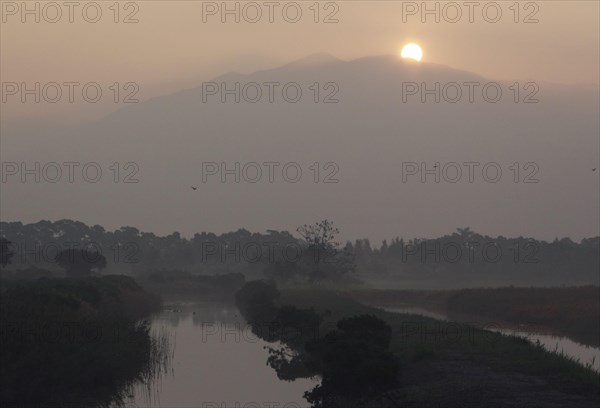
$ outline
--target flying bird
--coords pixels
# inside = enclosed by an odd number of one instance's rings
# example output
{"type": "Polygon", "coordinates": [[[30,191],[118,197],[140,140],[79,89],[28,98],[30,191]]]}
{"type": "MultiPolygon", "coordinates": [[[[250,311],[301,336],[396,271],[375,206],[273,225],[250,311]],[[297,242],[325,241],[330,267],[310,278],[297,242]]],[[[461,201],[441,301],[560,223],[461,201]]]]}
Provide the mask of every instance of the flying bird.
{"type": "Polygon", "coordinates": [[[191,189],[194,190],[194,191],[198,189],[197,187],[193,186],[191,186],[191,189]]]}
{"type": "Polygon", "coordinates": [[[596,168],[593,168],[592,171],[595,172],[596,170],[596,168]]]}

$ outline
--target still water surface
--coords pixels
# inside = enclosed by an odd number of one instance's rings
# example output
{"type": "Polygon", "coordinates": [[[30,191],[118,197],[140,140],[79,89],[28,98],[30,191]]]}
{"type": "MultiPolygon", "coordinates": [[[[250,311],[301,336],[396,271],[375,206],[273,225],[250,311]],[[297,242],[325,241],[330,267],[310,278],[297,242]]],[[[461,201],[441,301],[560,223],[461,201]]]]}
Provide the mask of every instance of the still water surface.
{"type": "Polygon", "coordinates": [[[269,353],[264,347],[270,344],[254,336],[235,306],[217,303],[178,303],[167,305],[152,318],[152,329],[157,332],[169,332],[173,345],[172,360],[166,373],[149,386],[142,384],[136,386],[127,406],[136,407],[175,407],[179,408],[264,407],[272,406],[292,408],[304,407],[308,405],[302,394],[311,389],[318,383],[318,379],[301,379],[290,382],[279,380],[275,371],[266,364],[269,353]]]}

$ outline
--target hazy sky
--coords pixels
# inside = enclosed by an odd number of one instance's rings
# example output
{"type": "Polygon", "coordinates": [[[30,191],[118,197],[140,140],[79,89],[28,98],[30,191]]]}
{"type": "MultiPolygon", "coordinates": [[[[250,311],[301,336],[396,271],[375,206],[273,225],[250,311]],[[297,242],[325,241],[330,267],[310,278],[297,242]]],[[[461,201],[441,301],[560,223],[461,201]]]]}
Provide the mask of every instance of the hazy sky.
{"type": "MultiPolygon", "coordinates": [[[[439,24],[434,14],[421,16],[421,2],[381,1],[344,1],[319,3],[318,23],[314,22],[316,8],[313,1],[277,2],[273,9],[273,23],[269,23],[269,8],[259,1],[262,18],[256,23],[249,22],[257,11],[243,2],[227,2],[229,8],[240,7],[240,23],[231,14],[223,24],[220,8],[214,15],[209,13],[214,4],[220,7],[221,2],[175,1],[122,2],[116,22],[113,1],[100,1],[101,16],[96,24],[85,21],[95,19],[96,9],[90,5],[83,13],[84,1],[73,10],[73,23],[69,22],[69,8],[61,6],[62,17],[55,23],[56,9],[40,3],[40,23],[35,22],[36,14],[22,16],[22,2],[2,2],[1,53],[1,79],[5,82],[45,83],[70,81],[83,83],[97,82],[106,90],[110,84],[132,82],[140,85],[136,96],[141,100],[190,87],[227,71],[247,72],[262,68],[268,68],[318,52],[330,53],[345,60],[369,55],[396,54],[404,43],[416,42],[424,48],[424,60],[474,72],[493,79],[531,79],[561,83],[599,84],[599,1],[549,1],[521,2],[516,8],[513,1],[477,2],[471,9],[462,2],[427,2],[429,10],[439,9],[439,24]],[[286,22],[295,18],[297,3],[303,14],[297,23],[286,22]],[[461,19],[454,23],[450,22],[457,17],[456,3],[460,6],[461,19]],[[489,22],[496,18],[498,6],[501,12],[498,23],[489,22]],[[138,23],[123,23],[128,18],[138,23]]],[[[22,102],[12,95],[2,104],[4,120],[20,117],[42,117],[56,121],[77,121],[83,118],[98,118],[122,105],[113,103],[77,103],[69,104],[64,97],[57,104],[22,102]]],[[[36,2],[27,2],[28,7],[33,10],[36,2]]]]}
{"type": "Polygon", "coordinates": [[[33,222],[43,219],[71,218],[112,228],[128,225],[159,233],[209,231],[284,229],[323,218],[333,218],[349,237],[437,236],[466,225],[488,234],[527,235],[549,239],[560,236],[579,238],[598,234],[598,168],[599,98],[599,1],[475,2],[427,2],[428,14],[422,15],[422,2],[374,1],[227,2],[228,10],[240,9],[240,22],[234,14],[221,15],[223,2],[167,1],[115,2],[111,0],[77,4],[72,14],[63,2],[1,2],[1,45],[2,105],[2,162],[98,162],[105,168],[103,183],[20,183],[16,175],[2,185],[2,220],[33,222]],[[297,63],[281,69],[253,74],[255,81],[338,81],[341,104],[311,103],[241,104],[203,103],[197,91],[175,93],[231,71],[245,73],[277,67],[316,53],[329,53],[347,62],[316,64],[297,63]],[[540,103],[523,104],[504,99],[503,103],[398,105],[402,78],[432,81],[479,80],[481,76],[493,80],[539,81],[540,103]],[[199,192],[189,187],[201,183],[201,162],[227,161],[266,162],[338,163],[344,178],[339,184],[243,184],[227,183],[203,184],[199,192]],[[503,184],[402,183],[400,162],[474,162],[498,162],[505,169],[503,184]],[[31,96],[22,104],[22,82],[29,89],[51,83],[79,82],[72,104],[66,86],[58,103],[34,102],[31,96]],[[137,163],[143,183],[111,182],[111,164],[137,163]],[[51,127],[44,122],[71,123],[99,119],[124,106],[122,102],[133,91],[140,102],[159,95],[175,94],[149,103],[137,103],[98,123],[51,127]],[[535,162],[543,182],[530,184],[509,181],[515,161],[518,168],[535,162]],[[394,59],[403,45],[417,42],[425,51],[420,66],[394,59]],[[104,93],[100,103],[83,102],[80,90],[85,83],[97,83],[104,93]],[[119,85],[118,103],[113,101],[115,82],[119,85]],[[258,22],[247,21],[256,18],[257,6],[262,14],[258,22]],[[22,14],[24,3],[33,14],[22,14]],[[359,60],[360,56],[390,56],[359,60]],[[35,6],[41,15],[36,23],[35,6]]]}

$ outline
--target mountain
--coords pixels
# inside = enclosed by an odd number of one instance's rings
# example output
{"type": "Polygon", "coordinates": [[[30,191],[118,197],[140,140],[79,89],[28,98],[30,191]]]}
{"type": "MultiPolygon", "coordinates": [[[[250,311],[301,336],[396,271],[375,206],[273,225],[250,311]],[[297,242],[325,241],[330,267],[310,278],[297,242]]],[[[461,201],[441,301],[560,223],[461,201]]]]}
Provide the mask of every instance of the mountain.
{"type": "MultiPolygon", "coordinates": [[[[99,121],[76,126],[40,130],[23,126],[2,129],[2,162],[28,162],[97,162],[104,172],[98,183],[84,182],[79,175],[73,184],[66,182],[66,173],[58,183],[20,183],[14,175],[2,184],[2,220],[27,220],[71,218],[112,227],[129,224],[161,233],[177,229],[186,234],[199,230],[224,231],[245,227],[251,230],[284,229],[325,217],[335,219],[346,237],[436,236],[466,225],[480,231],[513,236],[523,234],[549,239],[559,236],[579,237],[596,235],[600,226],[598,174],[590,172],[598,163],[599,139],[599,89],[545,83],[529,84],[530,80],[519,81],[519,103],[515,103],[511,82],[498,81],[437,64],[408,62],[389,55],[344,61],[328,55],[316,55],[275,68],[246,75],[231,72],[199,86],[125,107],[99,121]],[[226,162],[230,169],[236,163],[263,162],[298,163],[303,175],[298,183],[286,182],[278,171],[273,184],[268,181],[268,167],[261,165],[263,176],[259,182],[221,183],[215,175],[202,182],[202,162],[226,162]],[[403,182],[403,162],[426,162],[429,170],[446,169],[446,180],[421,182],[417,174],[403,182]],[[436,83],[447,92],[437,104],[430,94],[423,103],[419,93],[402,98],[408,82],[433,89],[436,83]],[[221,102],[220,95],[207,92],[224,83],[230,90],[237,83],[246,88],[246,100],[221,102]],[[123,168],[124,163],[136,162],[138,183],[114,183],[110,164],[120,162],[120,180],[136,167],[123,168]],[[319,180],[334,171],[339,183],[315,183],[311,164],[320,163],[319,180]],[[480,171],[488,162],[488,178],[494,178],[497,166],[503,172],[498,182],[486,181],[480,171]],[[466,162],[479,162],[470,184],[466,162]],[[468,88],[463,83],[477,83],[472,104],[468,99],[468,88]],[[274,102],[270,103],[266,83],[274,83],[274,102]],[[498,85],[503,95],[497,103],[490,102],[498,85]],[[256,96],[257,83],[264,95],[255,103],[248,102],[256,96]],[[303,91],[300,100],[292,103],[297,87],[303,91]],[[538,103],[523,103],[523,99],[532,94],[538,103]],[[463,173],[458,182],[447,181],[455,178],[458,166],[463,173]],[[280,91],[288,83],[288,102],[280,91]],[[480,93],[488,83],[488,102],[480,93]],[[464,95],[452,104],[459,87],[464,95]],[[318,104],[314,99],[316,82],[319,89],[318,104]],[[46,205],[42,215],[39,210],[40,201],[46,205]],[[539,183],[524,183],[525,178],[539,183]]],[[[256,166],[247,166],[248,178],[254,178],[256,166]]],[[[290,178],[295,167],[288,166],[290,178]]]]}

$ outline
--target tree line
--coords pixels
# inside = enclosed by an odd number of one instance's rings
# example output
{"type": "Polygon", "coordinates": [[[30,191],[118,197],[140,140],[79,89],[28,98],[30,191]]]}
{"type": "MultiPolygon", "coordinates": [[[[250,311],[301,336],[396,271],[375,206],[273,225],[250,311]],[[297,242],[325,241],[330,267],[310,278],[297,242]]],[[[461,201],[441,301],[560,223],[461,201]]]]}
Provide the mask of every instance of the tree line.
{"type": "Polygon", "coordinates": [[[525,282],[566,283],[598,283],[600,237],[587,238],[576,243],[568,238],[556,239],[550,242],[524,237],[509,238],[483,235],[464,227],[438,238],[395,238],[375,246],[367,239],[339,243],[339,231],[330,220],[300,226],[295,232],[268,230],[264,233],[253,233],[244,229],[221,234],[202,232],[185,239],[178,231],[163,237],[128,226],[110,232],[98,225],[90,226],[78,221],[61,220],[55,222],[45,221],[29,224],[18,222],[0,222],[1,262],[3,269],[27,275],[40,270],[73,272],[88,265],[87,272],[102,270],[139,276],[161,271],[176,270],[200,274],[242,273],[249,278],[267,278],[285,282],[304,282],[351,281],[377,279],[468,279],[474,276],[499,279],[521,279],[525,282]]]}

